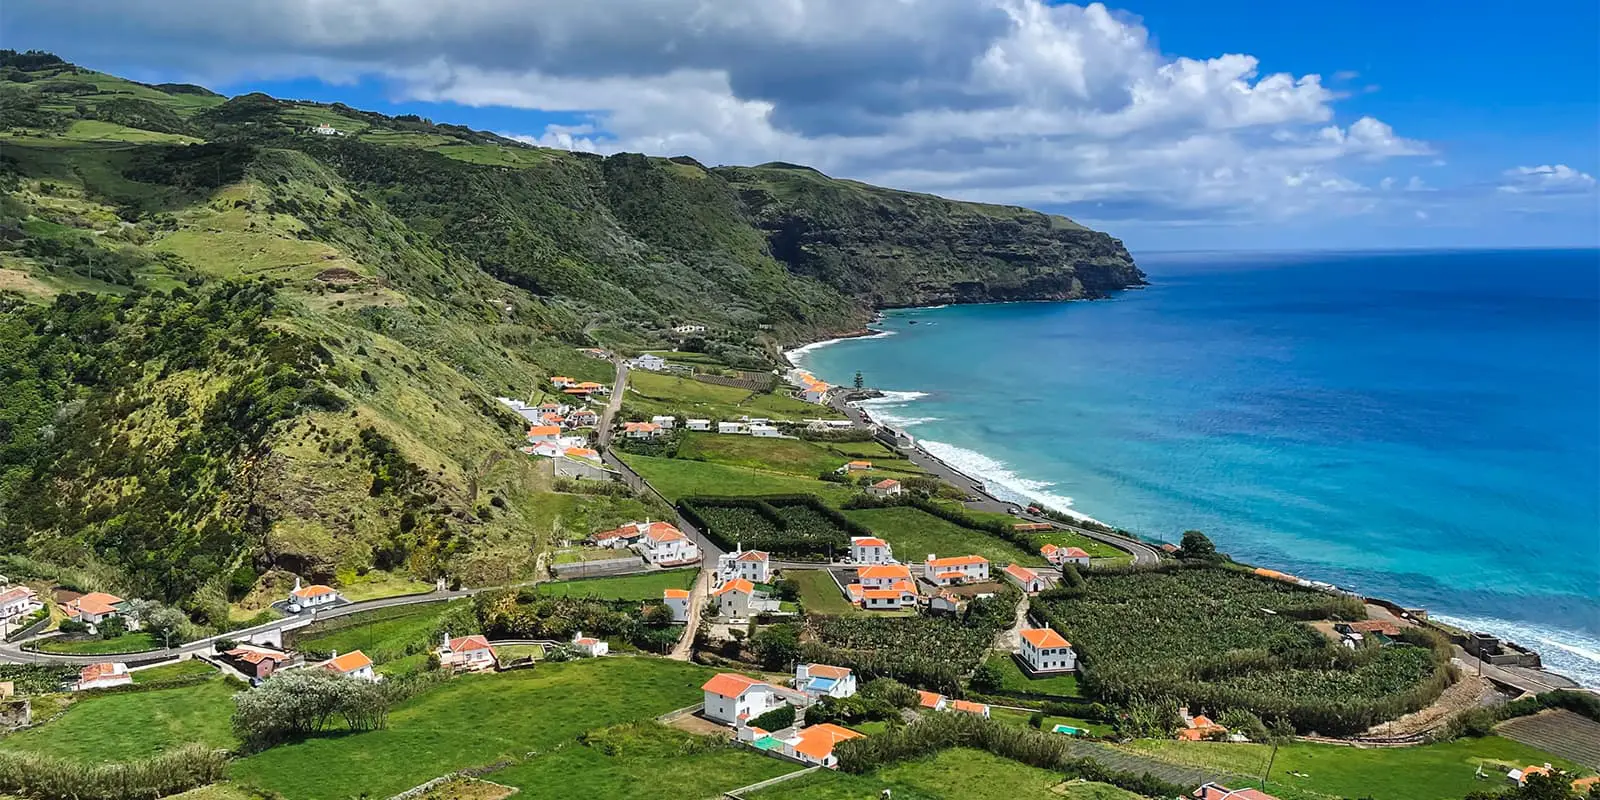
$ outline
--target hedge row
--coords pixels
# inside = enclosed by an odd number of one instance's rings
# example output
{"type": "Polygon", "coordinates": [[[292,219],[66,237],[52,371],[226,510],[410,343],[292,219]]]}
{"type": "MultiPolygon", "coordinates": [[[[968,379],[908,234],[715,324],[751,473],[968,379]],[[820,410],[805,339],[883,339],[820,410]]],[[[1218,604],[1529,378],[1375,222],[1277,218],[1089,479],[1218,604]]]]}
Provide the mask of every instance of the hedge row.
{"type": "Polygon", "coordinates": [[[226,777],[228,760],[225,752],[193,744],[148,759],[122,764],[88,764],[43,754],[0,751],[0,790],[38,798],[71,798],[75,800],[154,800],[222,780],[226,777]]]}
{"type": "Polygon", "coordinates": [[[848,518],[813,495],[796,494],[752,497],[689,497],[679,501],[679,512],[722,549],[732,551],[739,543],[754,549],[766,550],[776,555],[797,558],[814,558],[826,555],[830,547],[836,555],[848,547],[850,537],[872,535],[868,528],[848,518]],[[839,535],[820,542],[814,537],[784,536],[790,525],[779,509],[797,507],[805,508],[836,529],[839,535]],[[706,517],[703,513],[713,509],[745,509],[759,516],[772,527],[770,531],[740,531],[726,530],[706,517]]]}

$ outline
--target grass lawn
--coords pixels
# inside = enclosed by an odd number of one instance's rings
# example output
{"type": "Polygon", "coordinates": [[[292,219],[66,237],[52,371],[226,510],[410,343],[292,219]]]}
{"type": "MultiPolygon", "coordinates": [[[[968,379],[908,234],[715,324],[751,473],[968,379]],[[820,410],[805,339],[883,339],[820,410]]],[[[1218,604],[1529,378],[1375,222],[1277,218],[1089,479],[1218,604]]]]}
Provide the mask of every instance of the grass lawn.
{"type": "Polygon", "coordinates": [[[992,572],[1012,562],[1038,566],[1047,565],[1046,561],[1036,553],[1026,552],[1012,543],[988,534],[959,526],[916,508],[902,506],[898,507],[844,511],[845,516],[864,525],[889,542],[898,557],[904,560],[921,560],[928,552],[944,556],[975,554],[990,559],[992,572]]]}
{"type": "Polygon", "coordinates": [[[215,674],[217,669],[203,661],[196,659],[190,659],[171,664],[167,664],[138,670],[131,672],[132,679],[135,684],[156,682],[184,678],[202,674],[215,674]]]}
{"type": "Polygon", "coordinates": [[[784,386],[772,393],[752,393],[744,389],[707,383],[684,377],[634,370],[629,373],[628,392],[623,401],[628,407],[652,414],[676,414],[681,416],[710,418],[718,420],[735,419],[743,415],[790,421],[819,418],[842,418],[841,414],[830,407],[808,403],[784,394],[784,386]]]}
{"type": "MultiPolygon", "coordinates": [[[[1279,748],[1268,792],[1306,796],[1310,793],[1348,797],[1373,797],[1388,800],[1453,800],[1473,791],[1502,788],[1506,769],[1548,762],[1571,769],[1559,758],[1506,739],[1495,736],[1414,747],[1365,749],[1304,743],[1297,743],[1279,748]],[[1474,777],[1480,763],[1492,779],[1485,781],[1474,777]]],[[[1140,740],[1125,746],[1129,750],[1171,762],[1247,775],[1261,775],[1271,753],[1269,746],[1253,744],[1140,740]]]]}
{"type": "Polygon", "coordinates": [[[359,649],[375,661],[381,663],[412,655],[406,651],[419,645],[429,644],[440,619],[448,610],[457,607],[457,603],[439,602],[386,608],[328,620],[291,633],[292,645],[295,649],[325,653],[335,651],[342,653],[359,649]]]}
{"type": "Polygon", "coordinates": [[[554,564],[563,564],[580,563],[590,561],[626,558],[631,555],[630,551],[610,548],[569,548],[554,551],[554,564]]]}
{"type": "Polygon", "coordinates": [[[1015,661],[1011,654],[996,652],[990,654],[986,662],[998,669],[1003,677],[1003,687],[1006,693],[1037,695],[1044,695],[1066,699],[1081,699],[1076,674],[1066,674],[1035,678],[1030,678],[1015,661]]]}
{"type": "Polygon", "coordinates": [[[878,797],[883,789],[890,789],[895,800],[1093,800],[1138,800],[1138,796],[1105,784],[1075,783],[1062,787],[1061,793],[1052,789],[1062,783],[1061,774],[1028,766],[978,750],[960,748],[942,751],[932,757],[896,763],[859,776],[825,769],[748,795],[753,800],[864,800],[878,797]]]}
{"type": "Polygon", "coordinates": [[[839,590],[830,574],[824,570],[784,570],[784,577],[794,580],[799,586],[800,604],[807,613],[815,614],[840,615],[861,614],[865,612],[849,602],[839,590]]]}
{"type": "Polygon", "coordinates": [[[1075,532],[1058,530],[1034,534],[1030,537],[1037,546],[1052,543],[1062,547],[1080,547],[1094,559],[1104,558],[1129,559],[1129,554],[1112,546],[1075,532]]]}
{"type": "Polygon", "coordinates": [[[537,591],[544,595],[581,597],[592,596],[604,599],[625,600],[661,600],[665,588],[690,589],[697,575],[698,569],[684,569],[655,571],[639,574],[542,583],[537,586],[537,591]]]}
{"type": "Polygon", "coordinates": [[[87,639],[51,639],[40,642],[38,648],[41,652],[86,655],[132,653],[161,648],[163,643],[146,632],[131,632],[108,639],[93,638],[87,639]]]}
{"type": "Polygon", "coordinates": [[[446,773],[507,758],[519,760],[531,753],[548,754],[561,744],[574,748],[576,735],[596,728],[646,719],[702,700],[701,685],[715,670],[687,663],[652,658],[602,658],[573,661],[495,675],[465,675],[401,704],[390,713],[388,729],[357,734],[325,736],[277,747],[234,763],[233,778],[243,785],[303,800],[338,800],[358,796],[385,797],[446,773]]]}
{"type": "Polygon", "coordinates": [[[232,695],[241,689],[239,684],[219,678],[192,686],[106,694],[78,700],[57,720],[0,738],[0,749],[46,753],[87,762],[126,761],[149,757],[193,741],[225,749],[237,745],[231,731],[232,695]]]}
{"type": "Polygon", "coordinates": [[[814,494],[831,504],[839,504],[853,492],[849,487],[821,481],[718,464],[626,454],[618,455],[663,495],[672,501],[691,496],[738,496],[796,494],[814,494]]]}
{"type": "Polygon", "coordinates": [[[655,800],[699,800],[803,768],[798,764],[771,758],[718,737],[695,736],[651,721],[589,733],[587,744],[569,741],[526,762],[485,776],[489,780],[520,788],[519,800],[641,796],[641,788],[649,787],[647,795],[655,800]]]}
{"type": "Polygon", "coordinates": [[[435,586],[431,583],[420,581],[409,577],[376,570],[371,571],[364,575],[357,575],[354,570],[343,571],[337,576],[339,592],[347,599],[353,602],[434,591],[435,586]]]}
{"type": "Polygon", "coordinates": [[[543,660],[545,653],[543,646],[534,644],[528,645],[498,645],[494,648],[499,659],[502,664],[513,662],[527,657],[531,657],[536,660],[543,660]]]}
{"type": "Polygon", "coordinates": [[[695,432],[683,433],[677,458],[790,474],[810,478],[835,470],[849,459],[808,441],[695,432]]]}

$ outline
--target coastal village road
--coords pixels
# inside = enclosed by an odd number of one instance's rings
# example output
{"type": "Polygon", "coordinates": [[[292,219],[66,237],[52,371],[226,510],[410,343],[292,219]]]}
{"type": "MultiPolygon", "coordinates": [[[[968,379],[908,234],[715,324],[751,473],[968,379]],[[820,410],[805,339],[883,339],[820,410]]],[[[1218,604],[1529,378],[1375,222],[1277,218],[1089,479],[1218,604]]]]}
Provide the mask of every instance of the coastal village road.
{"type": "Polygon", "coordinates": [[[620,409],[625,391],[628,374],[628,367],[625,362],[618,359],[615,363],[616,371],[616,377],[610,397],[600,416],[597,436],[599,447],[603,450],[610,441],[613,419],[620,409]]]}
{"type": "Polygon", "coordinates": [[[688,616],[684,632],[668,657],[673,660],[686,661],[690,660],[694,641],[701,622],[701,613],[703,604],[710,590],[711,577],[715,567],[703,566],[699,573],[691,590],[688,602],[688,616]]]}

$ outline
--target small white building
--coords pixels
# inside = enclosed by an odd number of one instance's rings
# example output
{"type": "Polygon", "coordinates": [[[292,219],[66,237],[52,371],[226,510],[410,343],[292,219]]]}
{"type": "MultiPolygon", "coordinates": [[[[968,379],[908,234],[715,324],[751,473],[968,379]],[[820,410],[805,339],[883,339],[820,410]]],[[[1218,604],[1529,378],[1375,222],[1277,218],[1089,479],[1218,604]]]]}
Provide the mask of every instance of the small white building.
{"type": "Polygon", "coordinates": [[[599,420],[599,415],[593,410],[585,408],[570,411],[565,418],[565,422],[569,428],[592,427],[598,424],[599,420]]]}
{"type": "Polygon", "coordinates": [[[938,586],[948,586],[962,583],[981,582],[989,579],[990,572],[988,560],[980,556],[971,555],[943,558],[938,558],[933,554],[928,554],[924,564],[924,578],[938,586]]]}
{"type": "Polygon", "coordinates": [[[882,589],[862,589],[859,602],[864,610],[888,610],[895,611],[915,608],[919,598],[911,581],[902,581],[882,589]]]}
{"type": "Polygon", "coordinates": [[[326,136],[340,136],[345,134],[334,127],[326,123],[322,123],[311,128],[310,132],[314,134],[326,136]]]}
{"type": "Polygon", "coordinates": [[[751,616],[757,592],[752,582],[741,578],[735,578],[724,583],[712,593],[717,604],[718,614],[725,619],[747,619],[751,616]]]}
{"type": "Polygon", "coordinates": [[[687,419],[685,422],[685,429],[692,431],[711,431],[711,421],[708,419],[687,419]]]}
{"type": "Polygon", "coordinates": [[[574,387],[579,383],[574,379],[567,376],[554,376],[550,379],[553,386],[558,389],[566,389],[574,387]]]}
{"type": "Polygon", "coordinates": [[[867,487],[867,492],[870,496],[885,498],[898,496],[903,493],[903,489],[902,485],[898,480],[890,479],[885,479],[872,484],[867,487]]]}
{"type": "Polygon", "coordinates": [[[768,683],[733,673],[720,673],[703,684],[704,704],[703,714],[707,719],[731,726],[737,726],[785,704],[785,699],[768,683]]]}
{"type": "Polygon", "coordinates": [[[1076,657],[1069,642],[1052,628],[1028,629],[1020,631],[1022,643],[1020,654],[1032,672],[1038,673],[1057,672],[1069,672],[1076,669],[1076,657]]]}
{"type": "Polygon", "coordinates": [[[124,663],[113,662],[92,664],[82,669],[78,680],[73,687],[74,691],[108,688],[132,683],[132,677],[124,663]]]}
{"type": "Polygon", "coordinates": [[[314,609],[335,604],[340,600],[338,593],[332,588],[326,585],[318,584],[303,587],[297,575],[295,586],[288,598],[288,610],[295,613],[308,609],[314,609]]]}
{"type": "Polygon", "coordinates": [[[668,608],[672,615],[672,619],[675,624],[687,623],[690,612],[690,591],[670,588],[663,591],[663,604],[668,608]]]}
{"type": "Polygon", "coordinates": [[[740,577],[755,583],[769,583],[771,575],[770,558],[769,554],[763,551],[742,551],[742,545],[735,552],[725,553],[719,557],[718,568],[718,579],[724,581],[740,577]]]}
{"type": "Polygon", "coordinates": [[[559,443],[563,432],[559,425],[546,424],[530,425],[525,438],[531,444],[537,445],[546,443],[553,444],[559,443]]]}
{"type": "Polygon", "coordinates": [[[449,669],[474,671],[494,669],[497,665],[496,654],[492,646],[485,637],[480,635],[451,638],[447,632],[443,634],[441,645],[435,651],[441,666],[449,669]]]}
{"type": "Polygon", "coordinates": [[[857,564],[886,564],[895,563],[890,545],[885,541],[876,537],[851,537],[851,560],[857,564]]]}
{"type": "Polygon", "coordinates": [[[119,606],[125,601],[121,598],[104,592],[91,592],[68,601],[62,607],[64,612],[69,619],[87,624],[94,625],[119,613],[119,606]]]}
{"type": "Polygon", "coordinates": [[[1047,588],[1044,579],[1035,571],[1017,564],[1011,564],[1002,569],[1003,575],[1010,581],[1018,586],[1027,594],[1034,594],[1047,588]]]}
{"type": "Polygon", "coordinates": [[[684,534],[674,527],[660,522],[651,525],[639,542],[640,553],[647,561],[658,566],[678,566],[698,562],[701,556],[698,546],[684,534]]]}
{"type": "Polygon", "coordinates": [[[545,401],[534,408],[540,418],[550,414],[554,414],[558,416],[566,416],[572,409],[568,405],[552,401],[545,401]]]}
{"type": "Polygon", "coordinates": [[[700,324],[695,324],[691,323],[674,326],[672,330],[676,333],[681,334],[692,334],[703,333],[707,331],[707,326],[700,324]]]}
{"type": "Polygon", "coordinates": [[[777,427],[769,424],[751,424],[749,427],[749,434],[754,437],[761,438],[781,438],[783,435],[777,427]]]}
{"type": "Polygon", "coordinates": [[[1040,554],[1052,565],[1060,566],[1070,563],[1080,566],[1087,567],[1090,561],[1090,555],[1079,547],[1063,547],[1048,543],[1040,547],[1040,554]]]}
{"type": "Polygon", "coordinates": [[[658,415],[652,417],[650,421],[664,430],[670,430],[674,428],[676,424],[676,417],[669,415],[658,415]]]}
{"type": "Polygon", "coordinates": [[[616,529],[594,533],[588,537],[588,541],[595,546],[619,549],[638,543],[650,532],[654,531],[664,535],[679,532],[675,527],[665,522],[629,522],[616,529]]]}
{"type": "Polygon", "coordinates": [[[580,630],[575,634],[571,644],[576,652],[585,657],[600,657],[609,654],[609,643],[603,640],[591,637],[585,637],[580,630]]]}
{"type": "Polygon", "coordinates": [[[662,371],[666,366],[666,361],[661,356],[646,353],[637,357],[630,362],[630,366],[651,371],[662,371]]]}
{"type": "Polygon", "coordinates": [[[623,425],[625,438],[634,439],[649,439],[658,437],[663,434],[662,426],[653,422],[628,422],[623,425]]]}
{"type": "Polygon", "coordinates": [[[20,585],[9,588],[0,593],[0,620],[6,620],[32,613],[43,607],[37,597],[37,593],[29,587],[20,585]]]}
{"type": "Polygon", "coordinates": [[[835,745],[841,742],[864,737],[861,733],[830,723],[822,723],[805,727],[792,737],[783,741],[781,751],[784,755],[807,764],[833,769],[837,768],[838,758],[833,752],[835,745]]]}
{"type": "Polygon", "coordinates": [[[355,650],[341,655],[335,652],[331,658],[316,667],[355,679],[376,682],[383,678],[375,672],[372,660],[359,650],[355,650]]]}
{"type": "Polygon", "coordinates": [[[814,700],[825,696],[839,698],[847,698],[855,695],[857,690],[856,678],[851,669],[829,665],[801,663],[796,666],[794,687],[814,700]]]}
{"type": "Polygon", "coordinates": [[[716,431],[720,434],[749,434],[749,426],[741,422],[718,422],[716,431]]]}

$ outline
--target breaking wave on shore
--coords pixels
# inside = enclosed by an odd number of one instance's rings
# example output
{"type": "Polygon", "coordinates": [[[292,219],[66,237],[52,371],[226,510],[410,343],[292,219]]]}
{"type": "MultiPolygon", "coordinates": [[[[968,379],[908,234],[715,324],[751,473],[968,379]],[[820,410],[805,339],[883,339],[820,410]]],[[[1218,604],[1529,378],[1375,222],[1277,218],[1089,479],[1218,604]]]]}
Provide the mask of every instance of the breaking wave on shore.
{"type": "Polygon", "coordinates": [[[1435,614],[1431,618],[1468,631],[1485,632],[1539,652],[1544,668],[1548,671],[1567,676],[1583,686],[1593,689],[1600,689],[1600,639],[1575,631],[1549,627],[1533,623],[1481,617],[1435,614]]]}
{"type": "Polygon", "coordinates": [[[846,341],[879,339],[891,336],[896,333],[891,330],[875,330],[867,335],[841,337],[814,342],[802,345],[790,350],[784,351],[783,355],[795,368],[802,368],[804,360],[813,352],[824,347],[846,341]]]}

